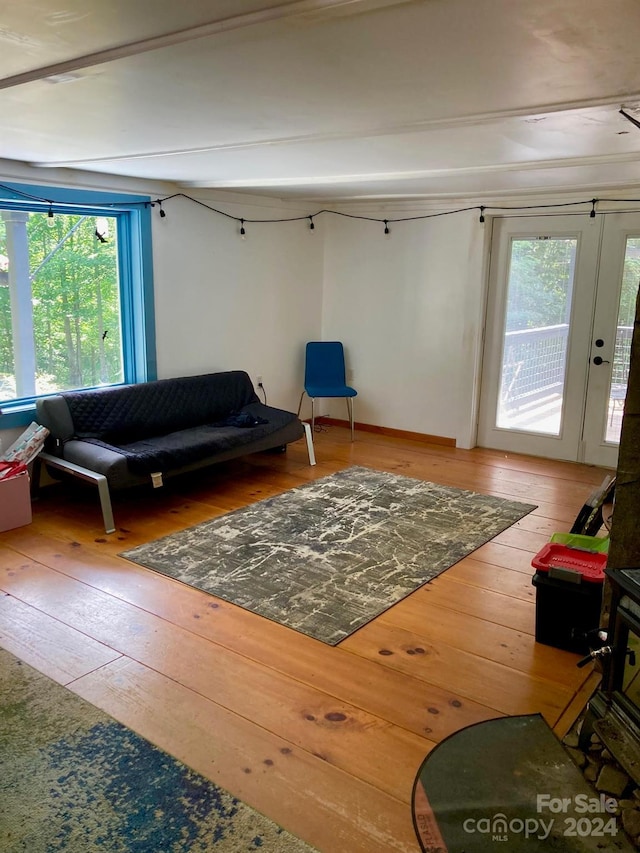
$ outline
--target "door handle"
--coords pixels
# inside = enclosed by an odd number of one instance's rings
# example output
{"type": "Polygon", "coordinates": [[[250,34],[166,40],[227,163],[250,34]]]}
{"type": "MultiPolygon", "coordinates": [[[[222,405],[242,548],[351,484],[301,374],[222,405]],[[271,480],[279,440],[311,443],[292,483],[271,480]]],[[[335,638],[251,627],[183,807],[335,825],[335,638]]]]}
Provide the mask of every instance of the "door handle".
{"type": "Polygon", "coordinates": [[[604,363],[606,364],[610,364],[610,361],[604,360],[599,356],[595,356],[592,361],[593,361],[593,364],[598,365],[598,366],[604,363]]]}

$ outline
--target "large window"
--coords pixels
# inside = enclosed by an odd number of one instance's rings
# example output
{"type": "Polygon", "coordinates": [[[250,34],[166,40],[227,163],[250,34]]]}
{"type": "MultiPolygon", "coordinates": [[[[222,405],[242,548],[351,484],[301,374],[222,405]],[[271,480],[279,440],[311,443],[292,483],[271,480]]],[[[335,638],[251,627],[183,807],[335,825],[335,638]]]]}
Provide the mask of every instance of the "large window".
{"type": "Polygon", "coordinates": [[[57,391],[155,379],[155,362],[149,209],[148,198],[25,187],[12,184],[0,188],[0,408],[16,425],[30,418],[35,397],[57,391]],[[55,197],[55,201],[45,201],[45,192],[55,197]]]}

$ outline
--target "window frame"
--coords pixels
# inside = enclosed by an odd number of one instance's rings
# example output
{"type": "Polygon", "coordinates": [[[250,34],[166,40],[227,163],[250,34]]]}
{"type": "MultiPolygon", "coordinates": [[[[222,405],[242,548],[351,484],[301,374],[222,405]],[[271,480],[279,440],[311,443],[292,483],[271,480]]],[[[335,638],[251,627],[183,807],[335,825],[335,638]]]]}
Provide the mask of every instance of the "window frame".
{"type": "MultiPolygon", "coordinates": [[[[0,188],[0,209],[8,209],[48,213],[51,208],[54,214],[104,215],[115,218],[117,227],[120,313],[124,384],[131,384],[157,379],[151,213],[153,201],[148,196],[69,188],[29,185],[2,181],[0,188]]],[[[33,419],[37,395],[1,403],[0,429],[28,425],[33,419]]]]}

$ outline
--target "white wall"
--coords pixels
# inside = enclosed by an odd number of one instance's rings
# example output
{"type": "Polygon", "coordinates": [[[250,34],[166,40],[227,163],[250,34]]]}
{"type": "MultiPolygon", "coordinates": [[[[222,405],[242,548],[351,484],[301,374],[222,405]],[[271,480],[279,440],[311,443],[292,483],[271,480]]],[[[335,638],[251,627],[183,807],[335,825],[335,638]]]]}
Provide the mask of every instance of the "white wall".
{"type": "MultiPolygon", "coordinates": [[[[154,256],[158,366],[159,376],[166,377],[229,369],[245,369],[254,380],[261,374],[271,404],[296,411],[302,387],[305,342],[321,335],[323,238],[322,222],[311,233],[306,222],[245,224],[246,238],[241,240],[237,223],[203,209],[187,199],[176,199],[164,205],[167,215],[163,220],[154,216],[154,256]]],[[[266,201],[261,204],[215,202],[200,194],[198,198],[239,217],[261,219],[295,216],[296,212],[266,201]]]]}
{"type": "MultiPolygon", "coordinates": [[[[317,218],[313,234],[304,223],[246,224],[246,240],[240,240],[237,223],[214,214],[183,198],[165,204],[166,218],[154,217],[154,255],[158,368],[161,377],[237,368],[262,377],[272,404],[296,410],[301,389],[304,343],[316,339],[337,339],[345,342],[348,362],[359,396],[356,402],[358,421],[455,439],[460,446],[473,446],[475,417],[474,384],[484,302],[483,275],[484,230],[474,212],[394,225],[387,240],[380,224],[327,215],[317,218]]],[[[248,220],[300,214],[268,200],[219,203],[214,196],[198,195],[200,199],[248,220]]],[[[344,419],[347,415],[343,401],[326,401],[322,411],[344,419]]]]}
{"type": "MultiPolygon", "coordinates": [[[[385,238],[382,224],[332,217],[326,224],[323,338],[343,340],[354,387],[358,390],[356,420],[371,424],[456,439],[460,446],[472,446],[475,415],[474,383],[481,335],[484,298],[483,258],[485,235],[475,212],[391,225],[391,236],[385,238]]],[[[343,400],[327,401],[325,408],[333,417],[347,417],[343,400]]],[[[390,217],[389,213],[366,212],[372,217],[390,217]]]]}

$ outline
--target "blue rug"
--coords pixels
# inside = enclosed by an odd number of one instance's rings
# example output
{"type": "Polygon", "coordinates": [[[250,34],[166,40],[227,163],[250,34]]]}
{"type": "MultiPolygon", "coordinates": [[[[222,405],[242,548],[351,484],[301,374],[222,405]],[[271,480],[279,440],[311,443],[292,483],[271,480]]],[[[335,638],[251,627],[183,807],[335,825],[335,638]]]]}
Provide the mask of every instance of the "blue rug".
{"type": "Polygon", "coordinates": [[[312,848],[79,697],[0,649],[0,852],[5,853],[229,853],[310,853],[312,848]]]}

